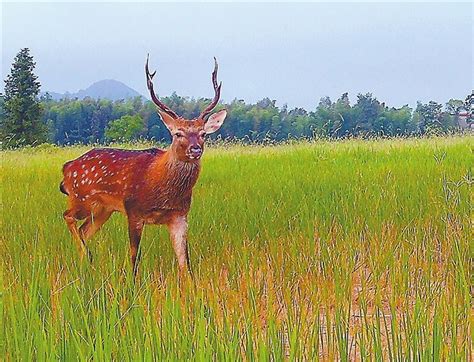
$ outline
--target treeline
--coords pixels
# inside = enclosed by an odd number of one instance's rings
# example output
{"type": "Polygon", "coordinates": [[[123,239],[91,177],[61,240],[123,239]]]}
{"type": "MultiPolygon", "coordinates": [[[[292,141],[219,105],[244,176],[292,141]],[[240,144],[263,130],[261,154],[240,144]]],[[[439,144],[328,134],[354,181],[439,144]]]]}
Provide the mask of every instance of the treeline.
{"type": "MultiPolygon", "coordinates": [[[[317,136],[334,138],[383,136],[388,137],[446,133],[472,127],[473,94],[468,95],[464,101],[451,99],[444,105],[432,101],[425,104],[419,102],[414,110],[407,105],[400,108],[389,107],[375,98],[371,93],[360,94],[351,102],[346,92],[335,102],[328,97],[322,98],[312,111],[301,108],[276,107],[275,101],[265,98],[255,104],[248,104],[242,100],[234,100],[228,104],[220,104],[216,110],[226,107],[228,116],[216,137],[253,141],[272,140],[280,141],[291,138],[305,138],[317,136]]],[[[5,93],[0,95],[0,144],[2,148],[18,147],[48,142],[57,144],[98,143],[144,139],[169,142],[170,137],[157,112],[154,104],[141,97],[115,102],[104,99],[64,99],[57,102],[47,95],[40,96],[40,82],[34,73],[35,63],[27,47],[19,51],[5,80],[5,93]]],[[[181,97],[175,93],[161,100],[183,118],[192,119],[197,117],[210,100],[181,97]]]]}
{"type": "MultiPolygon", "coordinates": [[[[280,108],[275,105],[275,101],[265,98],[255,104],[248,104],[242,100],[236,100],[218,107],[228,109],[228,117],[217,135],[226,139],[240,139],[255,141],[270,139],[278,141],[293,138],[321,136],[335,138],[354,136],[362,137],[379,136],[405,136],[449,132],[460,129],[460,113],[469,108],[467,103],[472,102],[472,94],[465,101],[452,99],[444,105],[434,102],[418,103],[415,110],[406,105],[400,108],[390,107],[379,101],[370,93],[358,95],[352,104],[346,92],[334,102],[328,97],[322,98],[314,110],[310,111],[300,108],[288,109],[287,105],[280,108]]],[[[169,135],[160,118],[153,103],[140,97],[133,99],[113,102],[105,99],[67,99],[55,101],[46,96],[40,100],[43,107],[43,121],[48,127],[50,141],[57,144],[98,143],[121,140],[146,139],[169,141],[169,135]]],[[[167,105],[184,118],[194,119],[210,100],[181,97],[175,93],[162,99],[167,105]]]]}

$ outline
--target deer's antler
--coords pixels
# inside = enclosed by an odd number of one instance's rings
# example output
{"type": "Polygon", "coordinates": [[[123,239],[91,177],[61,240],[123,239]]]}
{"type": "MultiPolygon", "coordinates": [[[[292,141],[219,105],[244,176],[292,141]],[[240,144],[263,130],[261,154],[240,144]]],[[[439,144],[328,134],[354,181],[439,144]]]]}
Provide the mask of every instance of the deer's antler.
{"type": "Polygon", "coordinates": [[[156,106],[169,115],[173,118],[175,119],[179,118],[177,114],[162,102],[159,99],[156,95],[153,88],[153,84],[152,80],[156,73],[156,69],[153,73],[150,73],[148,64],[149,62],[149,55],[148,53],[145,66],[145,70],[147,81],[147,86],[151,96],[152,100],[156,106]]]}
{"type": "Polygon", "coordinates": [[[222,84],[222,82],[221,81],[218,85],[217,78],[218,64],[216,58],[214,57],[215,64],[214,69],[212,73],[212,81],[215,93],[214,97],[212,101],[201,113],[199,117],[199,118],[204,119],[204,117],[208,116],[216,106],[219,100],[220,96],[220,92],[222,84]]]}

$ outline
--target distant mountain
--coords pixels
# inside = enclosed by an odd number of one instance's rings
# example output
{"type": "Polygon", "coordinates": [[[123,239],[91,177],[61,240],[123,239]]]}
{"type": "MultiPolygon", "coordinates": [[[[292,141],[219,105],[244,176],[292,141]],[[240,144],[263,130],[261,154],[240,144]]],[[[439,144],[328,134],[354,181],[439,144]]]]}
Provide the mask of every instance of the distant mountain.
{"type": "Polygon", "coordinates": [[[87,88],[74,93],[67,92],[63,94],[54,92],[48,92],[54,100],[66,98],[72,99],[76,98],[81,99],[88,97],[96,99],[101,99],[118,100],[139,97],[143,97],[141,94],[119,81],[111,79],[97,81],[87,88]]]}

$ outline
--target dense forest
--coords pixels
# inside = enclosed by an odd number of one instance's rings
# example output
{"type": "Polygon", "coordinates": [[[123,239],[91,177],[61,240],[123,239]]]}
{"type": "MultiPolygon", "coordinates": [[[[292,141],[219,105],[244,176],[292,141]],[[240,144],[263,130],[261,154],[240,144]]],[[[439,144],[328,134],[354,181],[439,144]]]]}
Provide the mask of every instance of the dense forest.
{"type": "MultiPolygon", "coordinates": [[[[385,137],[448,133],[471,127],[473,102],[474,98],[472,93],[463,100],[451,99],[444,105],[431,101],[426,104],[419,102],[414,110],[407,105],[400,108],[389,107],[370,93],[360,94],[351,102],[348,93],[344,93],[335,102],[328,97],[322,98],[312,111],[299,108],[290,109],[286,106],[279,108],[274,100],[265,98],[252,105],[237,99],[227,104],[219,104],[217,109],[226,107],[228,115],[224,124],[214,137],[233,140],[255,141],[272,140],[279,141],[291,138],[308,138],[317,136],[331,138],[356,137],[385,137]]],[[[81,99],[73,98],[54,100],[47,93],[40,96],[40,84],[34,72],[35,64],[28,48],[23,48],[16,57],[10,73],[5,81],[5,95],[0,94],[1,146],[7,148],[49,142],[61,145],[84,143],[102,143],[143,139],[168,142],[170,137],[156,110],[155,104],[141,97],[118,101],[90,98],[81,99]]],[[[163,102],[185,119],[194,119],[211,100],[182,97],[174,93],[170,96],[162,98],[163,102]]]]}
{"type": "MultiPolygon", "coordinates": [[[[334,102],[328,97],[322,98],[314,110],[310,111],[300,108],[289,109],[284,105],[281,109],[275,105],[275,101],[265,98],[255,104],[249,104],[241,100],[234,100],[230,103],[219,105],[228,109],[228,116],[217,137],[255,141],[270,139],[278,141],[293,138],[320,136],[335,138],[354,136],[401,136],[456,131],[459,127],[459,113],[463,111],[472,96],[465,101],[451,100],[444,106],[436,102],[418,103],[415,109],[406,106],[399,108],[389,107],[379,101],[371,94],[359,94],[352,105],[348,96],[347,92],[334,102]]],[[[153,103],[140,97],[133,99],[113,102],[105,99],[64,99],[56,102],[46,96],[41,99],[43,107],[43,122],[48,126],[50,142],[61,144],[91,143],[138,139],[169,140],[168,132],[162,123],[153,103]]],[[[198,116],[209,100],[186,98],[173,94],[163,98],[164,102],[184,118],[191,119],[198,116]]]]}
{"type": "MultiPolygon", "coordinates": [[[[275,105],[275,101],[265,98],[255,104],[249,104],[241,100],[234,100],[228,104],[220,104],[218,108],[226,108],[229,112],[226,121],[215,137],[253,141],[273,140],[280,141],[284,139],[320,136],[330,138],[384,136],[405,136],[452,132],[458,131],[462,122],[459,115],[467,109],[472,101],[472,94],[464,101],[452,99],[444,105],[432,101],[425,104],[419,102],[414,110],[407,105],[400,108],[389,107],[379,101],[371,94],[359,94],[352,105],[346,92],[334,102],[328,97],[322,98],[314,110],[308,111],[302,108],[289,109],[284,105],[281,109],[275,105]]],[[[118,101],[112,101],[105,99],[63,99],[56,102],[46,95],[39,98],[42,109],[42,123],[47,126],[49,142],[61,145],[83,143],[105,143],[113,141],[126,141],[138,139],[145,139],[169,142],[169,134],[162,122],[153,103],[140,97],[118,101]]],[[[162,100],[184,118],[191,119],[197,116],[209,101],[208,99],[193,99],[172,94],[162,100]]],[[[3,100],[0,96],[0,107],[3,112],[3,100]]]]}

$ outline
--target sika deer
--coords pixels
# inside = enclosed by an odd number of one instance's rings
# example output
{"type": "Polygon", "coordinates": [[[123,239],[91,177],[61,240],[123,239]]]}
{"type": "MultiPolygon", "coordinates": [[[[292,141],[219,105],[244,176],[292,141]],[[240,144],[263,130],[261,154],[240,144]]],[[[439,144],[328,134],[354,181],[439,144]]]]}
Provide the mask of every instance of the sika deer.
{"type": "Polygon", "coordinates": [[[205,108],[198,118],[190,120],[183,119],[159,100],[153,89],[152,79],[156,72],[150,73],[147,58],[145,69],[147,84],[151,96],[165,125],[172,135],[172,144],[166,151],[155,148],[140,151],[105,148],[91,150],[75,160],[66,163],[63,168],[64,177],[59,189],[68,196],[68,209],[63,213],[66,223],[81,252],[81,258],[86,253],[91,260],[86,241],[93,236],[115,211],[125,214],[128,220],[131,261],[134,274],[138,271],[137,254],[144,224],[165,224],[168,228],[180,270],[190,270],[190,266],[187,242],[187,217],[191,203],[192,191],[200,173],[200,161],[204,148],[205,135],[218,131],[226,116],[226,110],[222,110],[211,115],[219,100],[221,85],[217,83],[217,75],[218,65],[216,59],[212,79],[215,95],[210,105],[205,108]],[[86,219],[78,229],[77,221],[86,219]]]}

